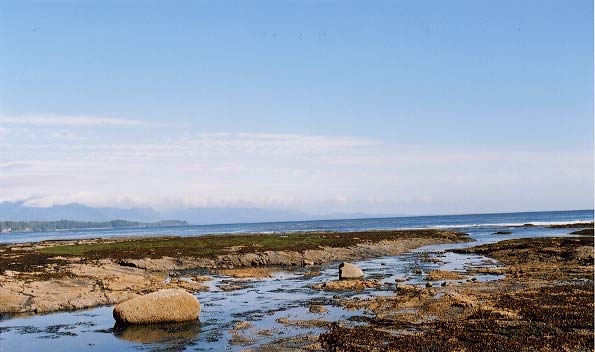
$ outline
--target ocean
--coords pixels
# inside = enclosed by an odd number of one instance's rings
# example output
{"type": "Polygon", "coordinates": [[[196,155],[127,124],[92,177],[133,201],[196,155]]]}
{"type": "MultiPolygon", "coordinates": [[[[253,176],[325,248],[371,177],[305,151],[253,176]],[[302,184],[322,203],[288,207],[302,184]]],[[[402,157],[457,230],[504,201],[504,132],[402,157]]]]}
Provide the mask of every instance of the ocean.
{"type": "Polygon", "coordinates": [[[528,224],[539,226],[577,222],[594,221],[594,210],[573,210],[571,211],[555,211],[479,214],[422,216],[354,219],[279,222],[203,225],[180,226],[174,227],[157,227],[104,229],[66,230],[47,232],[16,232],[4,234],[0,234],[0,243],[11,243],[34,242],[49,240],[149,236],[201,236],[215,234],[254,233],[280,233],[310,231],[335,231],[340,232],[349,231],[398,229],[441,228],[457,228],[507,227],[528,224]]]}

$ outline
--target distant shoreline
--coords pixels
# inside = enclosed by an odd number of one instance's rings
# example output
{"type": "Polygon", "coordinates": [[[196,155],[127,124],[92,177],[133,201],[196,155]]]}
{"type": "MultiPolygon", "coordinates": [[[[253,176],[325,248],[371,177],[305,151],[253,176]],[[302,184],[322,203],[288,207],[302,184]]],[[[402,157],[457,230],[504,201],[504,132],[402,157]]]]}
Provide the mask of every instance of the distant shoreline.
{"type": "Polygon", "coordinates": [[[46,232],[77,230],[95,230],[118,229],[125,229],[144,228],[151,227],[155,228],[162,227],[187,226],[189,225],[186,221],[178,220],[165,220],[154,222],[141,222],[116,219],[109,221],[102,222],[86,221],[60,220],[54,221],[0,221],[0,233],[5,234],[15,233],[46,232]]]}
{"type": "Polygon", "coordinates": [[[34,231],[20,232],[13,228],[11,233],[0,234],[0,243],[15,243],[38,242],[48,240],[78,240],[92,238],[105,238],[179,236],[178,237],[233,234],[269,234],[302,233],[322,231],[339,232],[367,231],[372,230],[406,230],[435,228],[440,229],[455,229],[461,231],[475,231],[484,228],[504,228],[537,226],[546,227],[554,225],[589,222],[593,222],[593,211],[568,211],[533,213],[517,213],[509,215],[496,214],[480,215],[459,215],[419,217],[380,218],[334,220],[246,223],[240,223],[196,225],[185,222],[175,222],[171,221],[158,223],[122,222],[113,226],[108,222],[82,222],[78,224],[78,228],[68,228],[67,224],[62,224],[61,229],[46,228],[45,231],[34,231]]]}

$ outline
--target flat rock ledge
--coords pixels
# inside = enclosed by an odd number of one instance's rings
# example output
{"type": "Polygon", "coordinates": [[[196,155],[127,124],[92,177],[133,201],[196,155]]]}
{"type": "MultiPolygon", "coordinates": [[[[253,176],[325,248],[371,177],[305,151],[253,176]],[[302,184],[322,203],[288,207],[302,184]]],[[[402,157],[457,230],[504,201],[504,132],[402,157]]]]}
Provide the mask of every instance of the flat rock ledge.
{"type": "Polygon", "coordinates": [[[167,289],[137,297],[121,303],[115,306],[113,312],[113,316],[116,321],[121,324],[143,324],[166,323],[190,321],[198,319],[201,309],[198,299],[193,295],[181,289],[167,289]]]}
{"type": "Polygon", "coordinates": [[[363,290],[369,288],[379,288],[383,286],[381,282],[377,280],[340,280],[338,281],[331,281],[313,285],[311,288],[314,289],[329,291],[333,291],[356,290],[354,291],[363,290]]]}

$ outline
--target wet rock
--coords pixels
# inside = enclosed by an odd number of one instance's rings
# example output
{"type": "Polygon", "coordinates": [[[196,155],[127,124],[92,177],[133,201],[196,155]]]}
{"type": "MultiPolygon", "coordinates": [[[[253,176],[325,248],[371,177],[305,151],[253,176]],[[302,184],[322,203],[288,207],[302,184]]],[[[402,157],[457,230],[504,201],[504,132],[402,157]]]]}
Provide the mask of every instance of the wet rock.
{"type": "Polygon", "coordinates": [[[355,290],[362,290],[368,288],[378,288],[382,286],[382,283],[377,280],[342,280],[338,281],[334,281],[318,284],[311,286],[314,289],[320,289],[330,291],[355,290]]]}
{"type": "Polygon", "coordinates": [[[238,332],[234,332],[231,339],[229,343],[232,345],[238,345],[236,344],[242,345],[246,345],[254,343],[254,339],[247,337],[239,335],[238,332]]]}
{"type": "Polygon", "coordinates": [[[232,329],[233,330],[237,331],[238,330],[245,330],[250,328],[254,325],[253,324],[247,321],[244,321],[236,323],[232,329]]]}
{"type": "Polygon", "coordinates": [[[294,320],[282,317],[282,318],[275,319],[277,323],[282,324],[288,326],[296,326],[305,328],[310,327],[326,327],[332,324],[332,323],[327,321],[315,319],[313,320],[294,320]]]}
{"type": "Polygon", "coordinates": [[[512,231],[497,231],[492,234],[494,235],[508,235],[512,234],[512,231]]]}
{"type": "Polygon", "coordinates": [[[421,291],[421,288],[418,287],[413,285],[404,284],[401,284],[397,285],[396,289],[398,293],[403,294],[417,293],[417,292],[421,291]]]}
{"type": "Polygon", "coordinates": [[[396,283],[405,282],[406,280],[406,279],[402,277],[397,277],[396,279],[395,277],[395,281],[396,283]]]}
{"type": "Polygon", "coordinates": [[[255,332],[259,335],[264,336],[272,336],[274,332],[272,330],[268,329],[262,329],[255,332]]]}
{"type": "Polygon", "coordinates": [[[228,291],[233,291],[242,289],[246,288],[245,286],[228,284],[226,285],[222,285],[216,286],[220,289],[227,292],[228,291]]]}
{"type": "Polygon", "coordinates": [[[181,289],[167,289],[134,298],[119,304],[114,307],[113,316],[118,323],[129,324],[141,324],[162,323],[192,321],[198,319],[201,309],[200,304],[197,298],[191,294],[181,289]]]}
{"type": "Polygon", "coordinates": [[[302,263],[303,266],[312,266],[316,264],[314,262],[310,260],[304,259],[302,263]]]}
{"type": "Polygon", "coordinates": [[[309,312],[314,313],[325,313],[329,310],[327,308],[321,305],[310,305],[309,310],[309,312]]]}
{"type": "Polygon", "coordinates": [[[200,276],[194,276],[192,277],[193,281],[199,282],[212,281],[213,279],[212,277],[208,276],[202,276],[198,275],[200,276]]]}
{"type": "Polygon", "coordinates": [[[594,255],[593,248],[594,247],[588,246],[582,246],[577,248],[576,248],[574,252],[572,254],[572,258],[578,261],[586,261],[587,265],[593,262],[594,255]]]}
{"type": "Polygon", "coordinates": [[[577,235],[590,236],[594,236],[594,229],[592,228],[588,229],[584,229],[571,232],[569,233],[572,235],[577,235]]]}
{"type": "Polygon", "coordinates": [[[255,268],[243,268],[229,269],[219,270],[219,274],[230,276],[236,278],[271,278],[274,273],[280,270],[275,268],[259,267],[255,268]]]}
{"type": "Polygon", "coordinates": [[[420,269],[416,269],[415,268],[414,273],[419,275],[423,274],[423,271],[420,269]]]}
{"type": "Polygon", "coordinates": [[[202,283],[196,282],[193,281],[187,278],[183,278],[177,279],[178,278],[174,278],[170,280],[170,287],[178,287],[186,290],[190,292],[208,291],[208,287],[204,286],[202,283]]]}
{"type": "Polygon", "coordinates": [[[502,275],[503,273],[503,269],[501,268],[479,268],[473,271],[468,269],[468,273],[475,273],[487,275],[502,275]]]}
{"type": "Polygon", "coordinates": [[[434,270],[430,272],[429,272],[426,278],[426,280],[432,281],[445,280],[456,280],[461,279],[461,275],[455,272],[448,271],[442,270],[434,270]]]}
{"type": "Polygon", "coordinates": [[[430,288],[434,285],[430,282],[427,282],[425,286],[428,288],[430,288]]]}
{"type": "Polygon", "coordinates": [[[363,277],[364,275],[363,271],[358,267],[357,266],[350,263],[344,262],[339,265],[339,280],[352,279],[358,279],[363,277]]]}

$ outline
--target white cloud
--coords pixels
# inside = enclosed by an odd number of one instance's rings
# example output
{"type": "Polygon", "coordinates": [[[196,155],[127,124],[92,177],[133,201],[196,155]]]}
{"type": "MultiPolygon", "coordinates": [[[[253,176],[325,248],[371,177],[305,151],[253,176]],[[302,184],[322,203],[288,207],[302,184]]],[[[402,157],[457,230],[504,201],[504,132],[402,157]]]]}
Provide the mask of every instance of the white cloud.
{"type": "Polygon", "coordinates": [[[0,162],[0,170],[9,170],[16,169],[25,168],[29,166],[29,164],[25,162],[15,161],[12,161],[8,162],[0,162]]]}
{"type": "Polygon", "coordinates": [[[77,116],[42,115],[23,115],[21,116],[0,116],[0,124],[23,125],[32,125],[51,126],[55,125],[64,126],[93,126],[100,125],[123,126],[137,126],[146,125],[143,121],[131,119],[126,119],[106,117],[88,116],[81,115],[77,116]]]}
{"type": "Polygon", "coordinates": [[[344,136],[318,136],[294,134],[252,133],[188,133],[178,138],[157,138],[151,142],[140,143],[122,131],[117,141],[97,139],[76,143],[67,140],[0,143],[0,178],[1,200],[29,199],[35,204],[49,205],[77,201],[93,205],[102,205],[171,207],[176,205],[197,206],[248,206],[274,208],[292,208],[315,212],[422,213],[469,212],[577,207],[592,202],[593,186],[593,153],[583,151],[564,151],[556,152],[508,147],[489,149],[392,145],[373,140],[344,136]]]}

